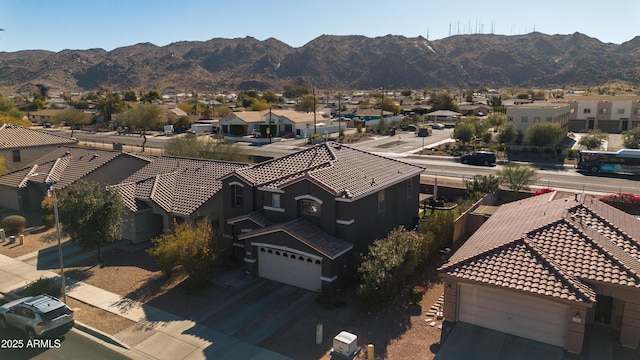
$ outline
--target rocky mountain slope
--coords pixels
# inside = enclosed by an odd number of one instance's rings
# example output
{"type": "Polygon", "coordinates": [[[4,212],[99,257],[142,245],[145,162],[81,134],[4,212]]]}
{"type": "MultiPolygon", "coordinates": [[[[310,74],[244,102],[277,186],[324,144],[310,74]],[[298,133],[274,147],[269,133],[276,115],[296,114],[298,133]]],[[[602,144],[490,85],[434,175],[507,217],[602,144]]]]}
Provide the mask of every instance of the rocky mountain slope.
{"type": "Polygon", "coordinates": [[[135,89],[144,90],[156,89],[166,92],[214,91],[244,89],[281,89],[284,84],[300,85],[310,84],[322,89],[411,88],[416,89],[431,88],[526,87],[594,86],[609,83],[637,83],[640,77],[640,36],[620,45],[602,42],[579,33],[568,35],[549,35],[535,32],[526,35],[510,36],[482,34],[452,36],[441,40],[429,41],[422,37],[410,38],[389,35],[375,38],[360,36],[320,36],[298,49],[272,38],[262,41],[249,37],[238,39],[213,39],[204,42],[184,41],[161,47],[146,43],[118,48],[108,52],[102,49],[50,51],[0,52],[0,89],[5,92],[33,91],[37,84],[46,84],[57,90],[74,91],[94,90],[102,86],[115,90],[135,89]]]}

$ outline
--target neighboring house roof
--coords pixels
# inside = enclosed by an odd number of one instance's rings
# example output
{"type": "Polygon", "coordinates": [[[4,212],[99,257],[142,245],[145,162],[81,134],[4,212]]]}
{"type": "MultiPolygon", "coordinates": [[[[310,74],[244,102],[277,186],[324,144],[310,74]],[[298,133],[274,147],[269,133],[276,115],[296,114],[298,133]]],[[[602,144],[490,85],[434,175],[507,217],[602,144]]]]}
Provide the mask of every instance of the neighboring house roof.
{"type": "Polygon", "coordinates": [[[0,185],[18,188],[26,187],[28,182],[41,183],[55,183],[55,189],[61,189],[71,184],[93,172],[118,157],[131,156],[146,159],[133,154],[123,153],[119,151],[101,150],[92,148],[61,147],[38,159],[34,164],[0,176],[0,185]],[[41,175],[32,176],[37,173],[41,175]],[[43,175],[50,174],[51,176],[43,175]]]}
{"type": "Polygon", "coordinates": [[[229,224],[233,224],[238,222],[247,220],[252,222],[261,227],[271,226],[274,223],[264,215],[264,211],[260,210],[261,211],[255,211],[247,214],[243,214],[239,216],[228,219],[227,222],[229,224]]]}
{"type": "Polygon", "coordinates": [[[58,146],[75,144],[78,141],[69,138],[46,132],[27,128],[18,125],[8,124],[0,126],[0,149],[13,149],[33,147],[41,146],[60,145],[58,146]]]}
{"type": "Polygon", "coordinates": [[[304,178],[316,183],[334,196],[346,199],[353,199],[370,194],[417,175],[421,173],[424,168],[352,148],[336,142],[328,142],[278,158],[234,171],[235,174],[253,186],[276,189],[281,189],[304,178]]]}
{"type": "Polygon", "coordinates": [[[184,216],[190,216],[222,188],[221,177],[239,168],[247,166],[248,164],[202,159],[163,156],[158,158],[117,185],[112,186],[120,192],[126,207],[134,213],[147,207],[143,202],[152,201],[168,213],[184,216]]]}
{"type": "MultiPolygon", "coordinates": [[[[309,123],[314,121],[314,112],[302,112],[294,110],[272,110],[272,115],[283,117],[294,123],[309,123]]],[[[316,121],[323,119],[326,117],[324,112],[316,112],[315,117],[316,121]]],[[[267,110],[262,112],[264,114],[263,118],[268,121],[268,115],[269,111],[267,110]]]]}
{"type": "Polygon", "coordinates": [[[262,122],[265,120],[262,112],[258,111],[249,111],[247,112],[244,111],[240,112],[234,112],[224,117],[223,120],[225,122],[232,120],[235,118],[240,120],[246,123],[251,123],[262,122]]]}
{"type": "Polygon", "coordinates": [[[238,236],[238,240],[244,240],[270,233],[277,232],[284,232],[329,258],[334,259],[345,253],[353,248],[353,244],[333,236],[323,231],[317,226],[309,221],[302,218],[298,218],[291,221],[251,231],[238,236]]]}
{"type": "Polygon", "coordinates": [[[567,301],[591,303],[595,301],[595,289],[591,281],[635,288],[640,288],[640,220],[592,197],[583,195],[561,198],[555,192],[538,196],[501,206],[482,227],[463,244],[440,269],[441,273],[478,283],[506,288],[539,296],[550,297],[567,301]]]}
{"type": "Polygon", "coordinates": [[[456,112],[448,110],[438,110],[425,114],[428,116],[442,116],[446,117],[461,116],[461,113],[456,112]]]}

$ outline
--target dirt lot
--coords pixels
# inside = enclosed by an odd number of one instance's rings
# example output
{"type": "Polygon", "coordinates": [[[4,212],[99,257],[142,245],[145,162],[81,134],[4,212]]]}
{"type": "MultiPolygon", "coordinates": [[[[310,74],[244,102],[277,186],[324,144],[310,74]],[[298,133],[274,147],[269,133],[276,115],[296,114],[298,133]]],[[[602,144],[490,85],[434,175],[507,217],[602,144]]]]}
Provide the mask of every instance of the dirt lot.
{"type": "MultiPolygon", "coordinates": [[[[359,335],[358,343],[364,348],[357,359],[366,359],[366,344],[375,344],[376,359],[432,359],[439,346],[441,330],[427,322],[426,313],[442,293],[442,285],[435,275],[435,267],[425,272],[424,277],[416,280],[414,285],[426,286],[427,292],[419,305],[409,305],[401,297],[392,305],[370,314],[363,313],[357,305],[353,290],[347,292],[340,297],[346,305],[339,308],[328,309],[317,303],[311,305],[298,317],[259,345],[295,359],[330,359],[330,350],[333,336],[344,330],[359,335]],[[316,328],[321,322],[324,328],[324,342],[320,345],[315,345],[316,328]]],[[[65,274],[70,277],[184,317],[189,317],[225,295],[225,290],[213,284],[203,289],[197,289],[192,286],[185,274],[179,271],[170,280],[164,277],[153,260],[142,250],[130,251],[112,249],[104,253],[104,263],[100,266],[93,256],[79,262],[66,264],[65,274]]],[[[77,320],[112,335],[132,326],[134,322],[70,298],[67,302],[74,308],[77,320]]],[[[0,245],[0,254],[16,257],[56,245],[55,230],[45,230],[41,228],[30,228],[23,245],[0,245]]]]}

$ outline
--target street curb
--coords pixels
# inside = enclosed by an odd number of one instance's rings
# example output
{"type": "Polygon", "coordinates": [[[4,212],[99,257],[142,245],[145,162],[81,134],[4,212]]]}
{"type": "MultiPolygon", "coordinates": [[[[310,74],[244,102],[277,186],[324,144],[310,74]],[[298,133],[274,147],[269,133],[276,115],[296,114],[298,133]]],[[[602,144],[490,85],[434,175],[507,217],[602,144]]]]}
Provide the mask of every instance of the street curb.
{"type": "Polygon", "coordinates": [[[81,322],[75,321],[74,328],[79,331],[81,331],[89,335],[97,338],[104,342],[123,348],[127,350],[133,349],[128,345],[120,341],[111,335],[105,333],[97,329],[91,327],[81,322]]]}

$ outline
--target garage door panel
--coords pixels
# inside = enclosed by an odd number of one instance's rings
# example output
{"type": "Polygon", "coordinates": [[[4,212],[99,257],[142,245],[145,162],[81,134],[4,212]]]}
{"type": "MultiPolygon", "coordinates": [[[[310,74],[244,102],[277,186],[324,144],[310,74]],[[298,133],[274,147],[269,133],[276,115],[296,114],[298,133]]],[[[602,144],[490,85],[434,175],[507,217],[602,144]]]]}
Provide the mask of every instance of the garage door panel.
{"type": "Polygon", "coordinates": [[[472,285],[462,284],[460,288],[460,303],[458,317],[462,321],[527,338],[564,347],[565,343],[567,317],[568,307],[546,300],[502,290],[472,285]]]}
{"type": "Polygon", "coordinates": [[[258,268],[259,276],[265,278],[279,282],[314,291],[319,291],[321,288],[321,271],[322,267],[320,261],[307,255],[264,247],[259,248],[258,263],[258,268]]]}

